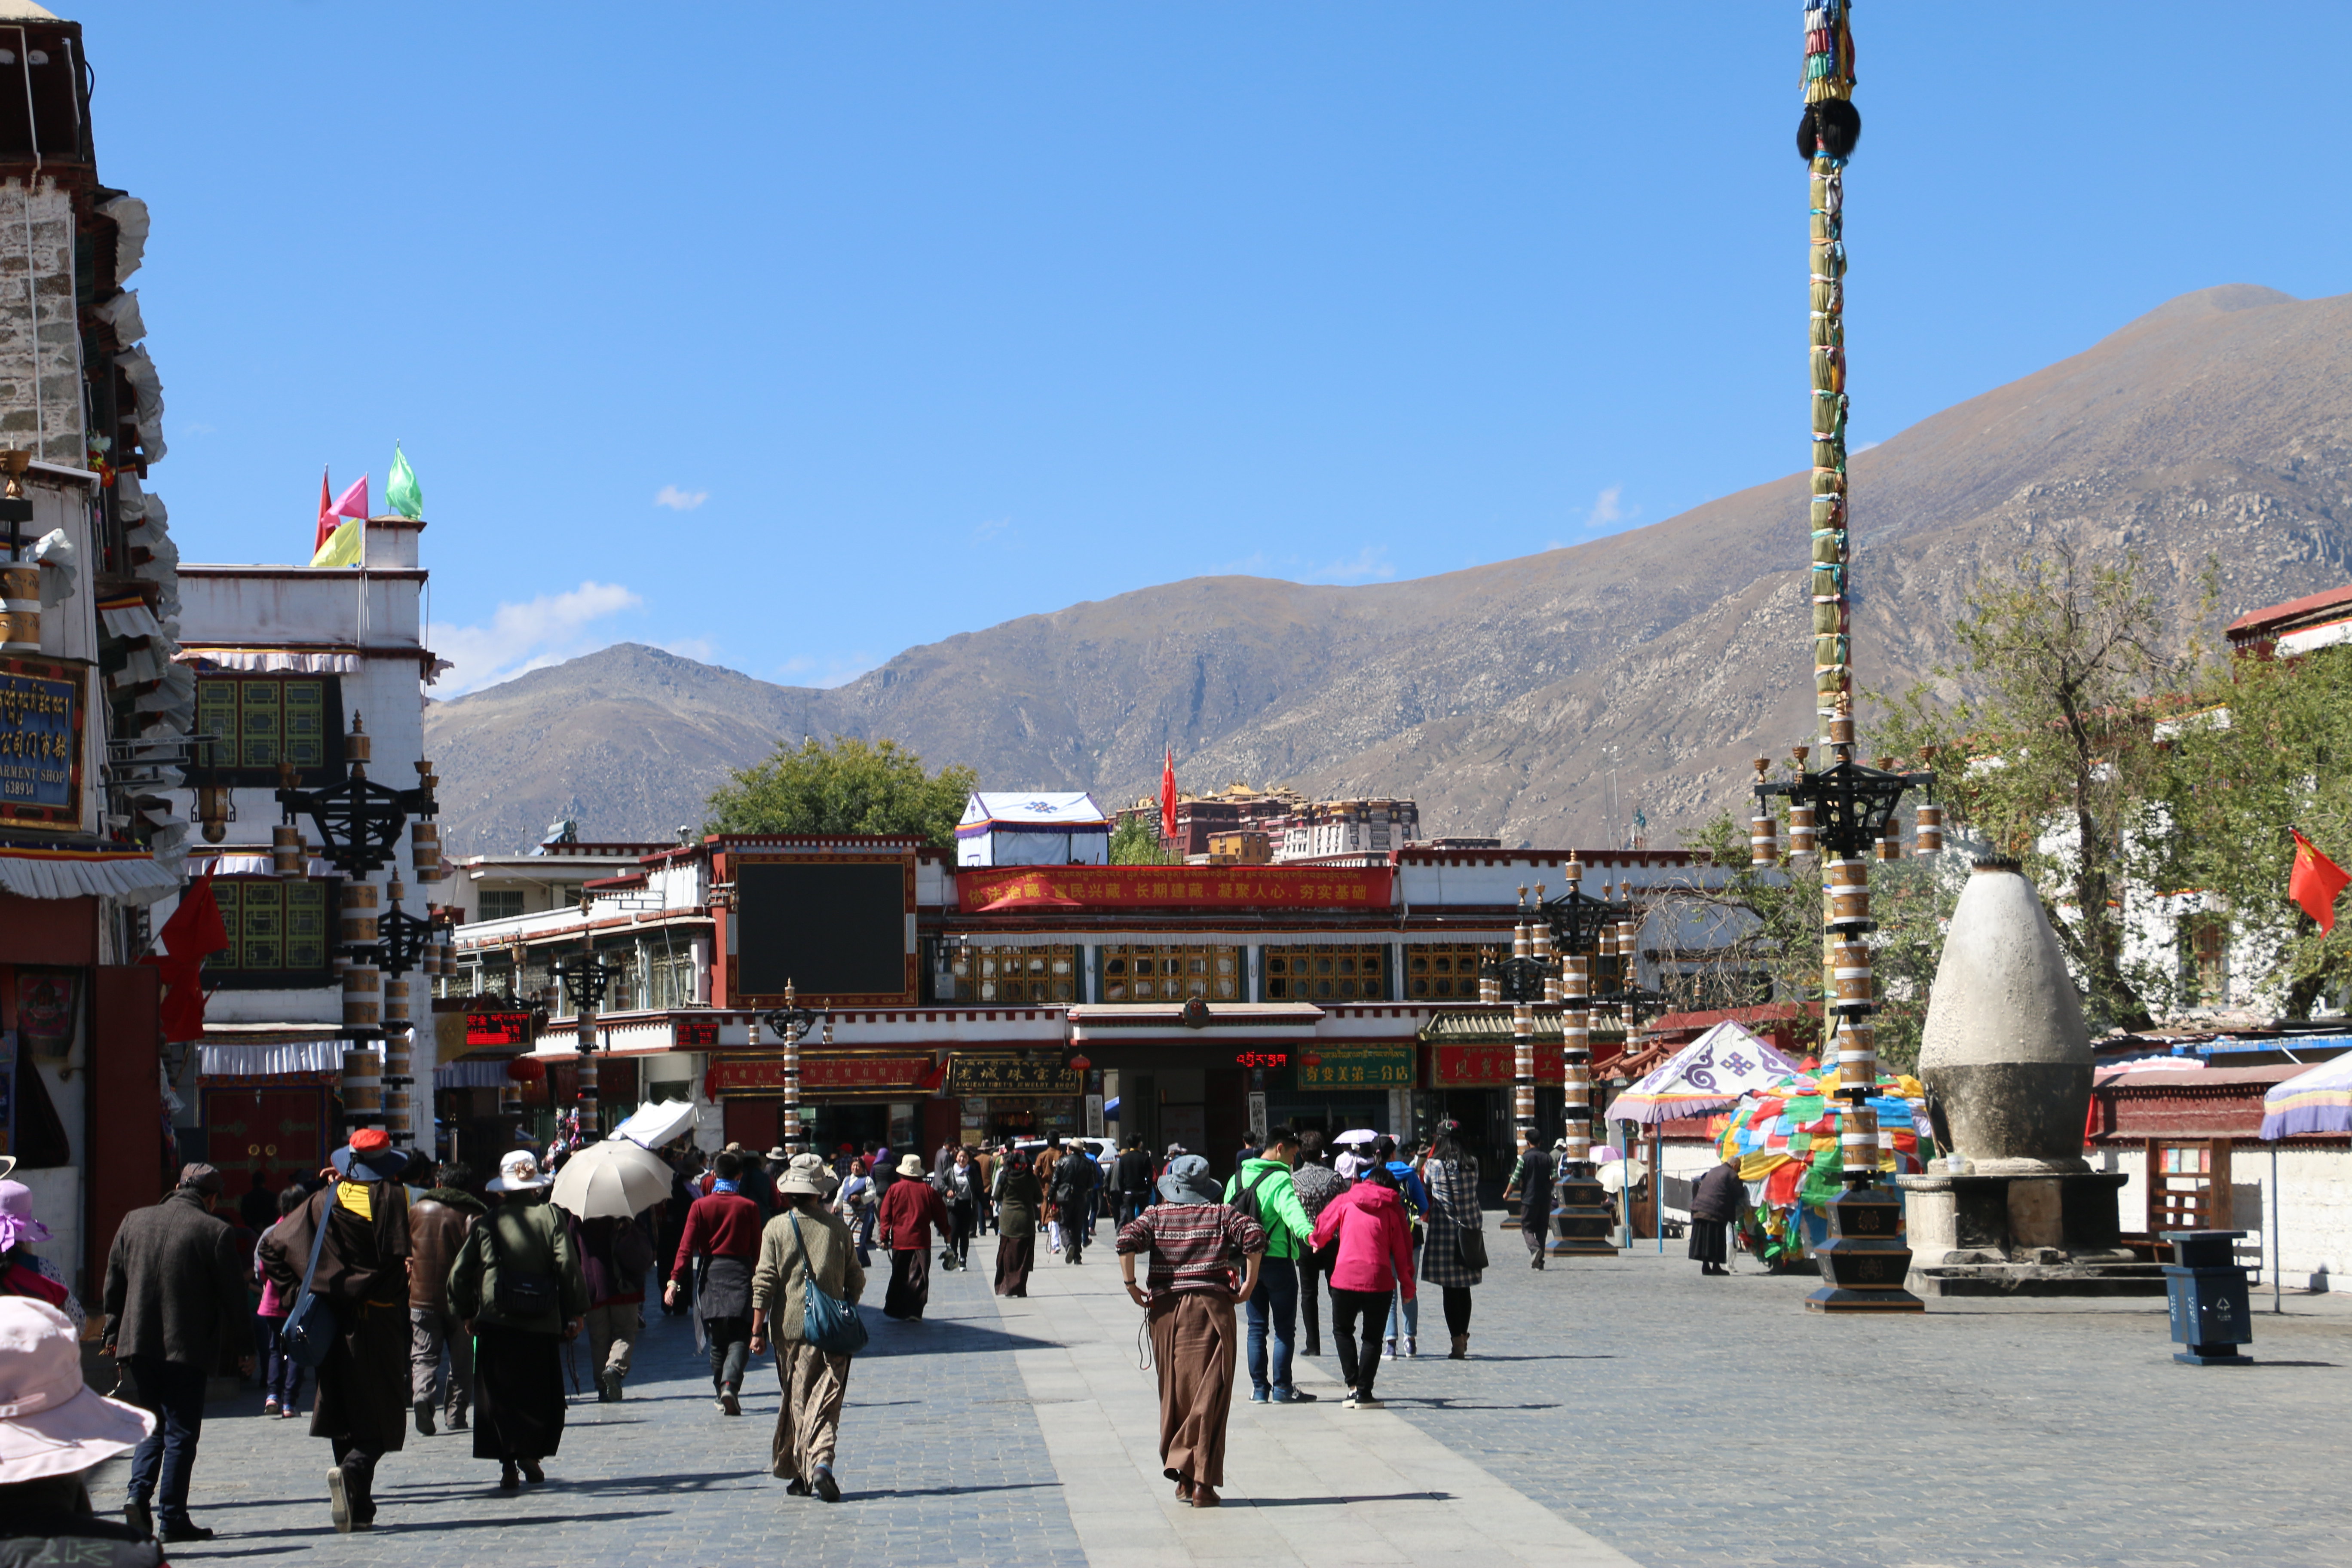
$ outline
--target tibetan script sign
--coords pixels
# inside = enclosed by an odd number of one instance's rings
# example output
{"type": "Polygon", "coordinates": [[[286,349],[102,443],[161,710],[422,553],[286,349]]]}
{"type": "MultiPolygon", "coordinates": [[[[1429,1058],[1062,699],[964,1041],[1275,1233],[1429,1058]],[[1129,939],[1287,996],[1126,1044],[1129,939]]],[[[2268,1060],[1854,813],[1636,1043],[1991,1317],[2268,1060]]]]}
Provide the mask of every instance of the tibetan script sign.
{"type": "MultiPolygon", "coordinates": [[[[1515,1079],[1515,1047],[1507,1045],[1433,1046],[1431,1088],[1509,1087],[1515,1079]]],[[[1555,1043],[1538,1043],[1534,1047],[1536,1077],[1538,1084],[1557,1086],[1565,1082],[1560,1047],[1555,1043]]]]}
{"type": "Polygon", "coordinates": [[[526,1011],[468,1012],[465,1016],[466,1030],[465,1042],[468,1047],[528,1047],[531,1040],[532,1013],[526,1011]]]}
{"type": "Polygon", "coordinates": [[[1026,1062],[1013,1056],[983,1056],[957,1052],[950,1056],[948,1086],[950,1096],[1076,1096],[1084,1092],[1084,1078],[1081,1072],[1065,1067],[1054,1057],[1026,1062]]]}
{"type": "Polygon", "coordinates": [[[1296,1068],[1296,1083],[1299,1090],[1412,1088],[1415,1074],[1415,1048],[1412,1045],[1314,1047],[1315,1061],[1311,1065],[1302,1053],[1296,1068]]]}
{"type": "Polygon", "coordinates": [[[83,673],[75,667],[33,658],[0,658],[0,823],[72,829],[81,826],[83,708],[81,701],[83,673]]]}
{"type": "Polygon", "coordinates": [[[1297,909],[1323,908],[1384,910],[1391,905],[1392,871],[1389,868],[1180,867],[1109,866],[1006,868],[958,872],[958,905],[965,912],[1038,909],[1103,909],[1177,906],[1297,909]]]}

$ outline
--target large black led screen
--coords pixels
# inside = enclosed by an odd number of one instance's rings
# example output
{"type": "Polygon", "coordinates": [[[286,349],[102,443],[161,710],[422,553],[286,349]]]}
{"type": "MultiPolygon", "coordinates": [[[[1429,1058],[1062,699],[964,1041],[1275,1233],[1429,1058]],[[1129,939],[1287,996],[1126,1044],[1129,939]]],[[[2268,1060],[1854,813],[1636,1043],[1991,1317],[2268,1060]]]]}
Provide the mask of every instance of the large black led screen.
{"type": "Polygon", "coordinates": [[[906,865],[896,858],[869,863],[740,862],[735,868],[737,939],[735,994],[740,997],[781,997],[789,980],[805,1005],[828,997],[899,997],[908,991],[906,865]]]}

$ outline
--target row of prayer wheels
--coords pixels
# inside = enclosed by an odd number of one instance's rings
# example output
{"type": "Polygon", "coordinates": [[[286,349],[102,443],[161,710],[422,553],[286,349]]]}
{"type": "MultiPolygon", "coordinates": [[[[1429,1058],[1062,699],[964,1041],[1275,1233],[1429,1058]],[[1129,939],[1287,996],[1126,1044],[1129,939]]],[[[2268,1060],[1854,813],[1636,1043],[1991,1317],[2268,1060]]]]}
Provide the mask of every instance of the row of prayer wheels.
{"type": "MultiPolygon", "coordinates": [[[[1780,863],[1777,818],[1769,808],[1759,803],[1751,818],[1751,863],[1758,867],[1771,867],[1780,863]]],[[[1819,853],[1816,808],[1800,804],[1790,809],[1788,858],[1792,861],[1808,860],[1819,853]]],[[[1913,854],[1936,855],[1943,850],[1943,808],[1932,802],[1921,802],[1916,807],[1913,854]]],[[[1876,858],[1883,862],[1900,861],[1905,854],[1900,830],[1890,821],[1889,830],[1875,842],[1876,858]]]]}

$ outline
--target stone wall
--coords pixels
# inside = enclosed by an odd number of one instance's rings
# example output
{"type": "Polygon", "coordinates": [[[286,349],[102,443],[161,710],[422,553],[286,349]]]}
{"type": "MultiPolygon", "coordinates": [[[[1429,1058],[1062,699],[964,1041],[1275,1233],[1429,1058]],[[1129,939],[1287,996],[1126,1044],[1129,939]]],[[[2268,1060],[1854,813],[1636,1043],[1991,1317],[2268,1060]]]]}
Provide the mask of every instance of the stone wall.
{"type": "Polygon", "coordinates": [[[31,194],[21,180],[11,178],[0,186],[0,439],[11,447],[30,448],[42,460],[77,468],[87,465],[79,335],[73,275],[74,225],[70,197],[47,179],[31,194]]]}

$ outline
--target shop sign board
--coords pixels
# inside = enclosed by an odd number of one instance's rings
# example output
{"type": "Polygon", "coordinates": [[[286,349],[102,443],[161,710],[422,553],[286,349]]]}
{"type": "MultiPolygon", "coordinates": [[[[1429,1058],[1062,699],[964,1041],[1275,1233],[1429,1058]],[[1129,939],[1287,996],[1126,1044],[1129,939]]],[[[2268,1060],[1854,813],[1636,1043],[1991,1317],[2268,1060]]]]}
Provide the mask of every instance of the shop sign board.
{"type": "MultiPolygon", "coordinates": [[[[1510,1087],[1516,1079],[1515,1047],[1507,1043],[1501,1045],[1439,1045],[1432,1047],[1432,1089],[1510,1087]]],[[[1536,1077],[1539,1085],[1559,1086],[1565,1081],[1560,1047],[1556,1043],[1538,1043],[1534,1048],[1536,1077]]]]}
{"type": "Polygon", "coordinates": [[[530,1046],[531,1039],[532,1014],[527,1010],[470,1012],[465,1015],[466,1028],[465,1042],[467,1047],[514,1047],[530,1046]]]}
{"type": "Polygon", "coordinates": [[[714,1048],[719,1043],[719,1025],[717,1019],[675,1019],[673,1026],[673,1043],[676,1047],[683,1049],[714,1048]]]}
{"type": "Polygon", "coordinates": [[[1317,1047],[1311,1064],[1307,1053],[1299,1054],[1295,1070],[1297,1086],[1299,1090],[1412,1088],[1415,1074],[1415,1046],[1409,1044],[1317,1047]]]}
{"type": "MultiPolygon", "coordinates": [[[[800,1085],[803,1094],[883,1091],[892,1089],[913,1089],[932,1068],[930,1058],[821,1057],[803,1053],[800,1065],[800,1085]]],[[[782,1093],[788,1084],[782,1058],[719,1059],[712,1064],[705,1078],[706,1093],[782,1093]]]]}
{"type": "Polygon", "coordinates": [[[83,673],[75,666],[29,658],[0,658],[0,824],[70,830],[82,828],[83,765],[83,673]]]}
{"type": "Polygon", "coordinates": [[[1393,871],[1391,868],[1168,867],[1113,866],[1010,868],[959,871],[957,878],[959,908],[966,913],[1037,909],[1111,909],[1182,906],[1235,908],[1385,910],[1391,906],[1393,871]]]}
{"type": "Polygon", "coordinates": [[[950,1055],[947,1089],[950,1096],[1076,1096],[1084,1092],[1084,1075],[1051,1058],[1027,1062],[1015,1056],[980,1055],[960,1052],[950,1055]]]}

